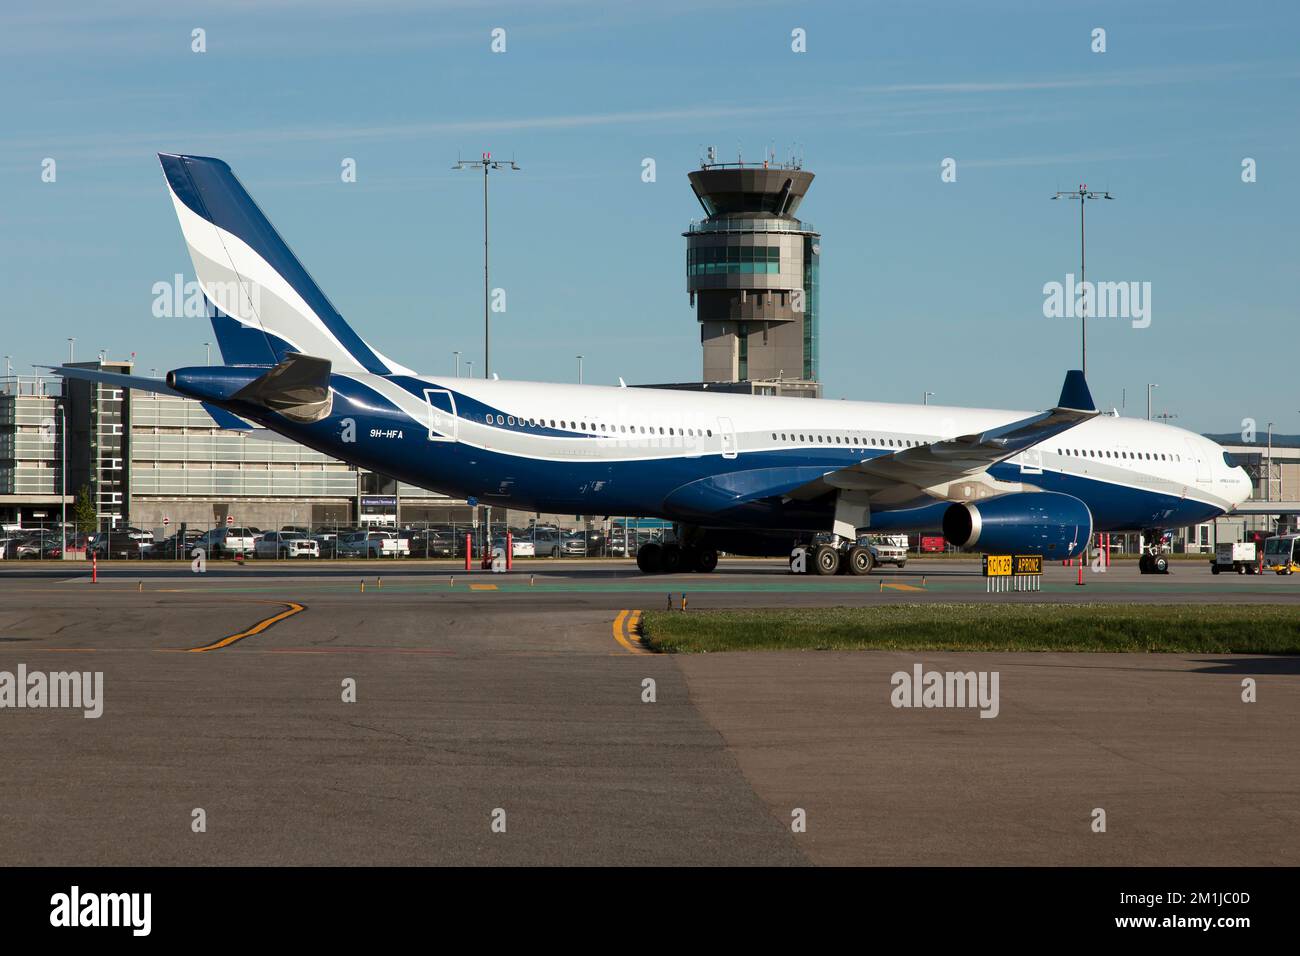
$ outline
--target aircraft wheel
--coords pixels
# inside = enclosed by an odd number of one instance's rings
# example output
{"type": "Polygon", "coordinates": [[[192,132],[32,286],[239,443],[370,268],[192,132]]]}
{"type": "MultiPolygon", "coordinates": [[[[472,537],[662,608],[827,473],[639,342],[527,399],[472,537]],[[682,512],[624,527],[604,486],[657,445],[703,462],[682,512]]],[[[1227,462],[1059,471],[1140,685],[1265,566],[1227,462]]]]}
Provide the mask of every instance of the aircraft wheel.
{"type": "Polygon", "coordinates": [[[813,556],[816,573],[825,576],[832,576],[838,573],[840,565],[840,555],[838,549],[830,545],[821,545],[816,548],[813,556]]]}
{"type": "Polygon", "coordinates": [[[675,573],[681,570],[683,562],[683,551],[677,544],[670,543],[662,546],[662,551],[660,557],[661,570],[666,573],[675,573]]]}
{"type": "Polygon", "coordinates": [[[697,551],[694,569],[702,573],[709,573],[715,570],[718,564],[718,552],[714,549],[707,548],[697,551]]]}
{"type": "Polygon", "coordinates": [[[847,564],[851,575],[866,575],[870,573],[873,567],[874,561],[871,551],[867,548],[855,545],[849,552],[847,564]]]}
{"type": "Polygon", "coordinates": [[[656,573],[661,570],[662,547],[658,544],[650,543],[639,549],[636,560],[638,567],[642,572],[647,574],[656,573]]]}
{"type": "Polygon", "coordinates": [[[1217,575],[1220,573],[1220,568],[1217,564],[1213,564],[1211,567],[1212,574],[1217,575]]]}
{"type": "Polygon", "coordinates": [[[1168,560],[1163,556],[1155,556],[1153,563],[1153,572],[1159,574],[1168,574],[1168,560]]]}
{"type": "Polygon", "coordinates": [[[1144,552],[1139,559],[1139,570],[1141,574],[1147,574],[1151,573],[1151,555],[1144,552]]]}

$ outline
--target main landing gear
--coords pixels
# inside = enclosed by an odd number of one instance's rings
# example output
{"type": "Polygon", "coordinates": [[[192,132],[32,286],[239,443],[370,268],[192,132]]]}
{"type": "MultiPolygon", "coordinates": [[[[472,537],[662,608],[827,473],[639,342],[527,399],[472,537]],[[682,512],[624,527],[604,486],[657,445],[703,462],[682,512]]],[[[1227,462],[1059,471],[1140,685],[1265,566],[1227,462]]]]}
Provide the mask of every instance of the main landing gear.
{"type": "Polygon", "coordinates": [[[640,548],[636,557],[638,568],[644,573],[669,573],[690,572],[709,573],[716,569],[718,562],[718,554],[716,548],[685,546],[675,542],[660,543],[649,543],[640,548]]]}
{"type": "Polygon", "coordinates": [[[1163,552],[1164,544],[1164,531],[1160,529],[1149,529],[1143,532],[1144,549],[1139,559],[1139,569],[1141,574],[1169,574],[1169,561],[1163,552]]]}
{"type": "Polygon", "coordinates": [[[871,549],[835,535],[835,541],[796,547],[790,557],[790,573],[810,573],[825,576],[847,573],[860,576],[870,574],[875,566],[875,556],[871,549]]]}

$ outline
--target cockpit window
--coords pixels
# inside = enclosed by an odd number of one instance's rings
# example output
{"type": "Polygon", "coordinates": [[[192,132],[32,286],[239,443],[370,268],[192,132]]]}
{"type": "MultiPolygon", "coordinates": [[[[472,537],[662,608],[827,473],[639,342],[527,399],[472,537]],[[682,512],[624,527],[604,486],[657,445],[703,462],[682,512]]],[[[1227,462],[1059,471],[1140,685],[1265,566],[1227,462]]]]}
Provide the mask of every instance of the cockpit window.
{"type": "Polygon", "coordinates": [[[1224,450],[1223,455],[1223,459],[1228,468],[1233,468],[1238,467],[1238,464],[1230,453],[1224,450]]]}

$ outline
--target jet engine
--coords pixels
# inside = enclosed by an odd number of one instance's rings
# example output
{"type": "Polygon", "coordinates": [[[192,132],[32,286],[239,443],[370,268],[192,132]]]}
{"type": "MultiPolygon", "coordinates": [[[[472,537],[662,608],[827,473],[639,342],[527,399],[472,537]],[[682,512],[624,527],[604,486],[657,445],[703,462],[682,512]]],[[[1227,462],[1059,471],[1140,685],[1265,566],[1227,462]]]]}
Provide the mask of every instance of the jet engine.
{"type": "Polygon", "coordinates": [[[968,503],[954,503],[945,511],[942,524],[944,537],[956,547],[976,548],[985,553],[1010,553],[1039,554],[1049,558],[1067,559],[1076,556],[1086,548],[1092,529],[1092,516],[1086,504],[1078,498],[1057,492],[1009,494],[968,503]]]}

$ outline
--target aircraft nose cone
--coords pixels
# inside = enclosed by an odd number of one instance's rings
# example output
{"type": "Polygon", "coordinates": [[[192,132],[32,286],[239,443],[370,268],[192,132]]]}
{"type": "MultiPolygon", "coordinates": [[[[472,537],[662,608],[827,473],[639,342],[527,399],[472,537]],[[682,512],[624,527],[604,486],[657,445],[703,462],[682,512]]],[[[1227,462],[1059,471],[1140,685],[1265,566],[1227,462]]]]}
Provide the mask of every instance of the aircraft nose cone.
{"type": "Polygon", "coordinates": [[[1239,467],[1235,469],[1236,473],[1235,494],[1234,493],[1235,504],[1240,504],[1249,499],[1253,491],[1253,485],[1249,476],[1243,468],[1239,467]]]}

